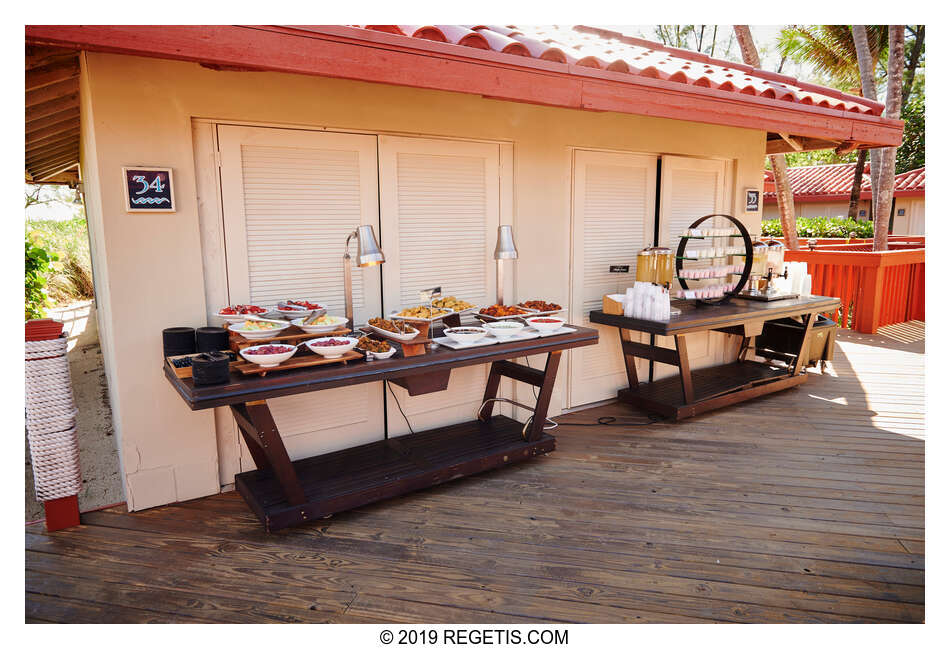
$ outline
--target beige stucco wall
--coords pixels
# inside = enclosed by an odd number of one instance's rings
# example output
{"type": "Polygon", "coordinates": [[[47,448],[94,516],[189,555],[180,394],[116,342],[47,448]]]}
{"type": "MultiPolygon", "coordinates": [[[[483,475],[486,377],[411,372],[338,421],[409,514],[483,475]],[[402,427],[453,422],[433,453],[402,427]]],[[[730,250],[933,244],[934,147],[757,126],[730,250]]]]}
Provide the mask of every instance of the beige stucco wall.
{"type": "MultiPolygon", "coordinates": [[[[619,114],[585,112],[484,99],[477,96],[277,73],[217,72],[189,63],[89,53],[83,62],[83,169],[96,266],[102,336],[130,508],[138,509],[217,492],[218,484],[213,414],[209,411],[191,412],[165,381],[160,371],[161,329],[172,325],[204,326],[209,307],[204,296],[198,202],[210,197],[197,197],[192,118],[508,141],[514,144],[514,221],[520,256],[515,272],[516,294],[528,293],[568,304],[570,280],[570,147],[725,158],[734,161],[733,213],[741,215],[741,188],[760,187],[765,132],[619,114]],[[176,214],[126,213],[119,168],[134,164],[173,167],[177,208],[176,214]]],[[[746,219],[751,229],[759,219],[754,214],[746,219]]]]}

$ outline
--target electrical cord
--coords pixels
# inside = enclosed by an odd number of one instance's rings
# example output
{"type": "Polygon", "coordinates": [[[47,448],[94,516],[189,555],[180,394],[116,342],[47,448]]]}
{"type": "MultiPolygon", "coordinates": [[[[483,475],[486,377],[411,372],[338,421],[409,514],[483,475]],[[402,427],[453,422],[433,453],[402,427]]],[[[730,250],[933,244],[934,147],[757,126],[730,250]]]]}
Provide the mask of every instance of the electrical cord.
{"type": "Polygon", "coordinates": [[[402,408],[400,403],[393,390],[389,381],[385,381],[391,395],[396,404],[399,411],[403,417],[411,434],[414,434],[414,431],[407,417],[402,408]]]}

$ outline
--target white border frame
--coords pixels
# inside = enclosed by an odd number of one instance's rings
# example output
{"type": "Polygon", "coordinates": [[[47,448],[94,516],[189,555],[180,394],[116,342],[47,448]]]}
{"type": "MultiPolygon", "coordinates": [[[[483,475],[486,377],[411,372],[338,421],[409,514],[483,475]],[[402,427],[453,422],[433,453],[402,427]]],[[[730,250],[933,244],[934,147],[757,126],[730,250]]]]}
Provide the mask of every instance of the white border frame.
{"type": "Polygon", "coordinates": [[[173,169],[170,167],[158,167],[133,165],[121,167],[123,192],[125,198],[126,212],[134,212],[174,213],[177,212],[175,197],[175,182],[173,178],[173,169]],[[153,208],[145,208],[133,207],[131,204],[131,198],[128,193],[127,174],[128,170],[157,171],[163,171],[168,173],[170,187],[171,205],[171,209],[153,208]]]}

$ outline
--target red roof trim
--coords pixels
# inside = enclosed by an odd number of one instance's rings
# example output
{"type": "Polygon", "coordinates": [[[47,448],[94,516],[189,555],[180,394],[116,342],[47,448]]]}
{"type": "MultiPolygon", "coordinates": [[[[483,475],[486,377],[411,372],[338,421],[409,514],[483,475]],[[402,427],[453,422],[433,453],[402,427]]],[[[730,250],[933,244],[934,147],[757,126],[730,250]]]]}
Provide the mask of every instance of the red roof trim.
{"type": "MultiPolygon", "coordinates": [[[[843,140],[853,140],[872,145],[899,144],[903,122],[864,114],[805,106],[799,103],[744,95],[718,89],[671,82],[640,75],[597,69],[404,36],[384,32],[340,26],[281,27],[277,26],[27,26],[27,42],[55,44],[97,51],[157,57],[292,73],[318,75],[477,94],[495,98],[573,108],[614,111],[843,140]]],[[[434,26],[414,26],[416,31],[434,26]]]]}

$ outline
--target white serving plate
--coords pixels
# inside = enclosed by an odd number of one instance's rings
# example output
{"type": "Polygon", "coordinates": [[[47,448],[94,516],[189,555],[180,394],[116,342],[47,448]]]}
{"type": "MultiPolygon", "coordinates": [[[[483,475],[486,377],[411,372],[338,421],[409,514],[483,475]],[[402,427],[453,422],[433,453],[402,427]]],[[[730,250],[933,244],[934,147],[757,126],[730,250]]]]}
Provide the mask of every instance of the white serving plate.
{"type": "MultiPolygon", "coordinates": [[[[421,333],[417,329],[413,328],[413,333],[401,334],[385,330],[369,324],[367,324],[366,327],[378,334],[390,339],[402,342],[406,342],[415,338],[421,333]]],[[[394,319],[393,316],[387,319],[394,319]]]]}
{"type": "Polygon", "coordinates": [[[501,343],[521,341],[534,339],[540,337],[540,333],[536,330],[526,327],[517,333],[506,338],[502,338],[498,339],[501,343]]]}
{"type": "Polygon", "coordinates": [[[557,330],[549,332],[539,332],[539,337],[544,337],[553,336],[576,332],[577,330],[573,328],[567,326],[563,326],[557,330]]]}
{"type": "MultiPolygon", "coordinates": [[[[433,323],[457,312],[449,311],[446,313],[428,319],[419,317],[409,316],[400,316],[398,311],[393,311],[388,315],[386,319],[393,320],[395,319],[400,320],[422,322],[428,322],[433,323]]],[[[456,313],[462,313],[461,311],[456,313]]]]}
{"type": "Polygon", "coordinates": [[[293,345],[279,345],[291,348],[288,351],[274,354],[257,355],[249,353],[250,350],[254,350],[260,347],[275,345],[274,343],[267,343],[267,344],[248,347],[240,350],[240,356],[247,361],[259,365],[263,368],[270,368],[278,366],[281,362],[285,361],[292,357],[297,351],[297,347],[293,345]]]}
{"type": "Polygon", "coordinates": [[[243,319],[240,323],[231,323],[228,328],[229,330],[239,334],[249,340],[263,339],[278,336],[280,332],[290,327],[292,325],[288,322],[282,326],[266,330],[254,331],[242,331],[241,328],[244,323],[243,319]]]}
{"type": "Polygon", "coordinates": [[[503,340],[489,335],[478,341],[473,343],[463,344],[458,343],[447,337],[438,337],[433,339],[433,343],[457,350],[467,349],[497,344],[504,341],[503,340]]]}
{"type": "Polygon", "coordinates": [[[346,318],[342,316],[331,316],[337,319],[336,324],[326,325],[307,325],[301,324],[306,317],[302,317],[291,320],[292,324],[298,327],[307,333],[324,333],[336,330],[337,329],[346,324],[346,318]]]}
{"type": "Polygon", "coordinates": [[[530,315],[524,317],[542,316],[546,316],[564,312],[567,309],[563,308],[558,310],[546,311],[537,311],[529,309],[525,307],[518,307],[520,308],[524,308],[529,311],[530,311],[530,315]]]}
{"type": "Polygon", "coordinates": [[[481,313],[476,311],[474,315],[478,318],[490,321],[499,321],[516,319],[520,319],[533,316],[538,314],[525,309],[526,313],[519,315],[514,315],[497,317],[481,313]]]}

